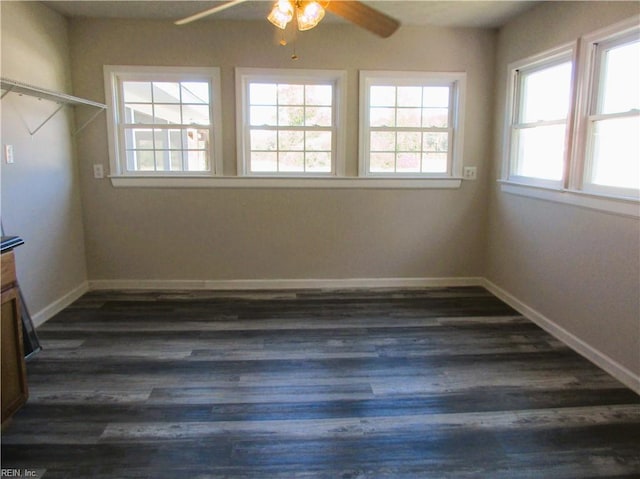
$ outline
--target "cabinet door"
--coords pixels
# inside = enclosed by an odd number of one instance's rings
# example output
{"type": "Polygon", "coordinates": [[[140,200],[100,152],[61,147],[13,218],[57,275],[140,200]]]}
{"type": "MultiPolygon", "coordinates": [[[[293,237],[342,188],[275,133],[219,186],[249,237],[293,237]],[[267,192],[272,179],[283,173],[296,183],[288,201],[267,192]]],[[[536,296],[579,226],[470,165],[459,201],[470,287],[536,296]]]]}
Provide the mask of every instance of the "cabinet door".
{"type": "Polygon", "coordinates": [[[11,288],[1,293],[1,393],[1,419],[3,424],[9,418],[26,402],[28,395],[26,376],[26,370],[23,352],[19,297],[18,288],[11,288]]]}

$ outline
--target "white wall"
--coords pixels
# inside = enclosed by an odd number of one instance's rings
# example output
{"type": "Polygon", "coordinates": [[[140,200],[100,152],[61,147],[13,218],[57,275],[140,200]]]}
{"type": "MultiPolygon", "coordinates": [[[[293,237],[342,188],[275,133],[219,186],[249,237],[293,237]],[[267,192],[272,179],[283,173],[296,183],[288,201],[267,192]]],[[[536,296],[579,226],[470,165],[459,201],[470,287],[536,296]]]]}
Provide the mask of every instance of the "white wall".
{"type": "Polygon", "coordinates": [[[113,188],[108,180],[93,180],[91,166],[94,162],[108,166],[106,127],[102,117],[89,127],[78,140],[89,275],[92,280],[245,280],[476,277],[484,271],[486,181],[491,142],[493,91],[494,32],[486,30],[403,27],[389,39],[380,39],[354,26],[326,24],[300,35],[297,45],[298,62],[290,61],[291,50],[276,46],[273,27],[267,22],[233,22],[201,21],[182,28],[163,21],[73,19],[71,23],[72,70],[75,94],[104,102],[103,64],[217,66],[221,67],[225,174],[234,174],[236,161],[234,67],[262,67],[342,69],[348,73],[347,175],[357,174],[358,71],[363,69],[464,71],[468,73],[464,164],[478,166],[480,181],[464,183],[460,190],[216,189],[135,189],[113,188]]]}
{"type": "MultiPolygon", "coordinates": [[[[56,104],[10,93],[2,101],[2,145],[13,144],[15,155],[15,164],[1,163],[1,217],[6,234],[22,236],[26,244],[16,249],[18,279],[29,309],[36,321],[49,316],[60,299],[76,294],[87,284],[83,230],[77,170],[71,134],[73,114],[70,110],[61,111],[32,137],[27,128],[33,130],[56,108],[56,104]]],[[[1,2],[1,73],[3,77],[48,89],[70,93],[71,87],[67,20],[37,2],[1,2]]]]}
{"type": "MultiPolygon", "coordinates": [[[[582,351],[602,365],[612,365],[638,389],[640,384],[640,227],[637,219],[507,194],[500,191],[499,185],[494,182],[490,194],[490,214],[487,273],[488,279],[528,307],[582,351]]],[[[503,126],[508,64],[576,39],[580,36],[625,19],[640,11],[638,2],[546,2],[514,20],[501,29],[498,40],[496,79],[497,88],[494,143],[495,147],[493,177],[499,179],[502,156],[503,126]]]]}

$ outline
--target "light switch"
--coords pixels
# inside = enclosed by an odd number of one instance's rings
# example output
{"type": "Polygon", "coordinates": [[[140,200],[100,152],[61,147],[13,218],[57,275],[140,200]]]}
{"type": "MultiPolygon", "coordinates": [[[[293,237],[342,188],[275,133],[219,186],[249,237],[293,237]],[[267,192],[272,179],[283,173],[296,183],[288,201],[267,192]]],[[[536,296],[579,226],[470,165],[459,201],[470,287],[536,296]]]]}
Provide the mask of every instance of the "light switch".
{"type": "Polygon", "coordinates": [[[9,144],[5,145],[5,160],[7,164],[11,164],[14,163],[14,152],[13,145],[9,144]]]}

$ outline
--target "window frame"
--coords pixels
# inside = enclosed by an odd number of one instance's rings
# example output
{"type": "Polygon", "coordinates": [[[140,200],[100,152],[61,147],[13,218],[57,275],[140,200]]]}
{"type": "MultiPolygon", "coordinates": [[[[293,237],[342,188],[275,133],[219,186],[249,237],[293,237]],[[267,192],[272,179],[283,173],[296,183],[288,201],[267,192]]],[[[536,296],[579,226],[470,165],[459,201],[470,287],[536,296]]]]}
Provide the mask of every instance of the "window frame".
{"type": "Polygon", "coordinates": [[[110,167],[110,176],[112,180],[123,179],[136,179],[143,182],[149,178],[161,178],[171,181],[171,179],[212,177],[222,175],[222,126],[220,69],[216,67],[172,67],[105,65],[103,69],[104,75],[106,104],[108,108],[107,121],[110,167]],[[124,125],[121,120],[124,116],[124,105],[122,87],[122,81],[143,81],[170,82],[205,81],[209,82],[209,110],[210,124],[200,128],[209,130],[209,169],[204,171],[136,171],[128,170],[125,149],[124,125]]]}
{"type": "MultiPolygon", "coordinates": [[[[533,186],[560,189],[566,187],[572,138],[573,124],[572,113],[574,106],[576,71],[575,65],[577,46],[576,42],[570,43],[512,63],[508,67],[508,81],[505,126],[504,156],[502,178],[507,181],[515,183],[533,186]],[[518,128],[522,129],[523,124],[519,122],[524,93],[521,86],[521,82],[524,77],[523,73],[531,74],[566,62],[570,61],[572,65],[572,72],[570,88],[570,99],[564,123],[566,127],[562,162],[563,176],[558,180],[547,179],[516,174],[518,165],[516,132],[518,128]]],[[[540,126],[551,124],[559,124],[558,121],[545,121],[538,124],[540,126]]]]}
{"type": "Polygon", "coordinates": [[[605,70],[601,68],[604,54],[613,47],[620,46],[640,38],[640,16],[623,22],[618,23],[585,36],[581,39],[580,46],[581,54],[579,60],[581,66],[580,73],[580,94],[576,110],[576,128],[574,138],[575,147],[573,152],[574,158],[579,158],[583,161],[576,161],[573,167],[569,185],[571,189],[580,190],[587,194],[606,197],[614,197],[640,201],[640,190],[621,187],[600,185],[590,182],[588,177],[593,163],[593,150],[595,122],[605,119],[612,119],[639,116],[640,111],[636,110],[606,114],[599,113],[602,92],[601,87],[605,70]]]}
{"type": "MultiPolygon", "coordinates": [[[[466,72],[433,72],[361,70],[359,81],[359,151],[358,172],[360,177],[368,178],[425,179],[461,179],[462,175],[466,94],[466,72]],[[370,172],[370,133],[373,128],[369,126],[370,112],[370,91],[371,86],[418,86],[422,87],[437,86],[447,86],[451,88],[448,108],[449,112],[449,124],[446,129],[449,133],[449,144],[447,154],[447,171],[442,173],[426,172],[370,172]]],[[[423,133],[433,130],[445,130],[445,128],[420,127],[419,131],[423,133]]],[[[396,127],[389,127],[390,131],[398,131],[396,127]]]]}
{"type": "Polygon", "coordinates": [[[323,178],[342,177],[345,173],[346,135],[346,84],[347,72],[342,70],[282,69],[236,67],[235,71],[236,89],[236,125],[237,147],[237,177],[290,179],[299,178],[323,178]],[[282,172],[252,172],[250,165],[250,134],[251,126],[249,122],[250,109],[249,98],[249,88],[252,83],[333,84],[332,113],[332,156],[330,172],[282,172]]]}
{"type": "Polygon", "coordinates": [[[573,42],[510,64],[508,68],[504,126],[503,133],[503,153],[501,174],[498,180],[502,191],[511,194],[571,205],[592,210],[633,218],[640,218],[640,192],[611,187],[599,187],[593,188],[586,184],[585,179],[589,139],[589,115],[597,99],[594,95],[595,80],[594,59],[594,50],[598,44],[608,44],[616,39],[635,34],[640,36],[640,14],[583,36],[573,42]],[[559,185],[554,185],[517,181],[509,176],[510,160],[510,129],[513,112],[514,85],[512,74],[514,66],[542,58],[569,46],[573,44],[578,52],[574,61],[572,106],[570,112],[570,147],[566,149],[567,155],[564,181],[559,185]]]}

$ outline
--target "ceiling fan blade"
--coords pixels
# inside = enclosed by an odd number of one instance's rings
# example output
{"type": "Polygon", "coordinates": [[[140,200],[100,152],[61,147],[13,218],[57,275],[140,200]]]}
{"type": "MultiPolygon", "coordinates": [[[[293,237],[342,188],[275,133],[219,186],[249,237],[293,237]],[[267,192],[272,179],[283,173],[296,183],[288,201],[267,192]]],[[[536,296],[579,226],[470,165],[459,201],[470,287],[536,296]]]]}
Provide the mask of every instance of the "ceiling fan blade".
{"type": "Polygon", "coordinates": [[[205,17],[213,14],[227,9],[246,1],[248,0],[232,0],[225,3],[206,10],[182,19],[178,20],[173,23],[176,25],[182,25],[187,24],[205,17]]]}
{"type": "Polygon", "coordinates": [[[377,10],[370,7],[360,1],[342,0],[333,0],[328,3],[325,9],[381,37],[386,38],[393,34],[397,30],[400,25],[398,21],[377,10]]]}

